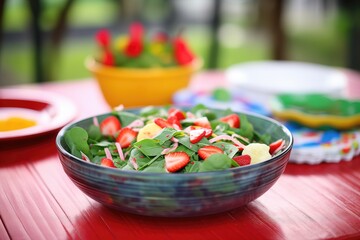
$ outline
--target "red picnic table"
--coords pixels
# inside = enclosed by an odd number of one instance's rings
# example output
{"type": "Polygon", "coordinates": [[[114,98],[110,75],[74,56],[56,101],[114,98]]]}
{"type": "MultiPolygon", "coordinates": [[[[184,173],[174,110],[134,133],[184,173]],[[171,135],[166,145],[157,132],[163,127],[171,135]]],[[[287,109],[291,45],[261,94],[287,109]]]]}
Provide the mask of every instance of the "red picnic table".
{"type": "MultiPolygon", "coordinates": [[[[89,198],[74,185],[64,172],[58,158],[55,142],[57,130],[33,138],[0,143],[0,239],[158,239],[194,239],[199,240],[226,239],[360,239],[360,157],[338,163],[326,163],[311,165],[289,163],[284,173],[272,188],[258,199],[243,207],[219,214],[190,218],[164,218],[140,216],[112,210],[89,198]]],[[[19,88],[44,90],[64,96],[71,100],[77,108],[76,120],[110,111],[94,79],[84,80],[21,86],[19,88]]],[[[223,74],[218,72],[199,73],[190,86],[195,87],[206,77],[213,86],[223,86],[223,74]]]]}

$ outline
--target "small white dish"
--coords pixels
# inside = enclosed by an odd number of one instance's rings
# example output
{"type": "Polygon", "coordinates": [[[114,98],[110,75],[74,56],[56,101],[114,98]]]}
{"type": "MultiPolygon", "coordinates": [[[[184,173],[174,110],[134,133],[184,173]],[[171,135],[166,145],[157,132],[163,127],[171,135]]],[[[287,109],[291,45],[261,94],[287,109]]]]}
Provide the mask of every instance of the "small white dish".
{"type": "Polygon", "coordinates": [[[338,97],[344,96],[346,87],[346,77],[344,73],[338,69],[317,64],[289,61],[257,61],[234,65],[225,70],[225,74],[230,87],[237,90],[245,97],[250,100],[264,105],[268,108],[270,100],[276,95],[283,93],[295,93],[299,94],[312,93],[320,93],[338,97]]]}

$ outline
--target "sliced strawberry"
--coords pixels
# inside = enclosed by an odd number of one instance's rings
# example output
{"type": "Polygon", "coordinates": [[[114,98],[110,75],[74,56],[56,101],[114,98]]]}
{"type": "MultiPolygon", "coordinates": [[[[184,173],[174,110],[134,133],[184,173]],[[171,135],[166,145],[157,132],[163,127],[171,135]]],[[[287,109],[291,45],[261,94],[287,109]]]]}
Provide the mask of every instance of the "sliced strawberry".
{"type": "Polygon", "coordinates": [[[169,118],[173,116],[177,118],[180,121],[185,119],[186,118],[186,114],[182,111],[176,108],[170,108],[168,111],[168,116],[169,118]]]}
{"type": "Polygon", "coordinates": [[[193,126],[189,126],[185,128],[184,131],[185,132],[189,134],[190,134],[190,131],[193,130],[197,129],[197,127],[193,126]]]}
{"type": "Polygon", "coordinates": [[[123,128],[120,132],[116,139],[116,142],[118,142],[122,148],[126,148],[130,146],[132,142],[136,139],[138,133],[130,128],[123,128]]]}
{"type": "Polygon", "coordinates": [[[174,57],[178,64],[183,65],[189,64],[195,57],[185,41],[180,37],[176,37],[174,40],[173,49],[174,47],[174,57]]]}
{"type": "Polygon", "coordinates": [[[212,135],[213,132],[211,128],[204,128],[196,126],[189,126],[185,129],[184,130],[185,132],[189,134],[190,134],[190,131],[193,130],[197,130],[201,129],[205,130],[205,137],[208,138],[212,135]]]}
{"type": "Polygon", "coordinates": [[[165,155],[165,167],[168,172],[176,172],[185,167],[190,161],[190,157],[184,152],[172,152],[165,155]]]}
{"type": "Polygon", "coordinates": [[[114,116],[109,116],[102,121],[100,125],[100,130],[103,135],[110,136],[114,136],[121,128],[121,124],[118,118],[114,116]]]}
{"type": "Polygon", "coordinates": [[[198,150],[198,154],[200,158],[205,160],[205,159],[214,154],[219,153],[223,153],[223,150],[221,148],[214,146],[208,145],[210,146],[205,146],[201,148],[198,150]]]}
{"type": "Polygon", "coordinates": [[[208,121],[207,117],[200,117],[202,118],[198,118],[194,121],[194,125],[199,126],[204,128],[208,128],[211,129],[211,126],[209,120],[208,121]]]}
{"type": "Polygon", "coordinates": [[[166,120],[162,118],[155,118],[154,121],[154,123],[158,125],[159,127],[164,128],[168,127],[169,128],[174,128],[173,125],[166,120]]]}
{"type": "Polygon", "coordinates": [[[282,147],[285,142],[283,139],[280,139],[274,142],[269,145],[270,149],[269,148],[269,153],[272,155],[279,151],[282,147]]]}
{"type": "Polygon", "coordinates": [[[241,166],[249,165],[251,161],[251,159],[250,155],[239,155],[241,156],[237,156],[232,159],[239,164],[241,166]]]}
{"type": "Polygon", "coordinates": [[[106,29],[102,29],[96,33],[95,38],[97,42],[101,47],[105,48],[109,48],[111,44],[111,36],[110,32],[106,29]]]}
{"type": "Polygon", "coordinates": [[[203,128],[205,131],[205,137],[208,138],[212,135],[213,132],[211,128],[203,128]]]}
{"type": "Polygon", "coordinates": [[[112,160],[108,158],[102,158],[101,161],[100,165],[108,167],[115,168],[115,166],[112,160]]]}
{"type": "Polygon", "coordinates": [[[182,126],[180,120],[175,116],[169,116],[169,119],[168,117],[167,122],[171,124],[173,128],[177,129],[178,130],[182,129],[182,126]]]}
{"type": "Polygon", "coordinates": [[[198,142],[204,137],[206,133],[205,129],[199,128],[201,129],[190,130],[190,142],[194,144],[198,142]]]}
{"type": "Polygon", "coordinates": [[[238,115],[236,114],[231,114],[229,115],[228,115],[219,119],[222,122],[228,123],[231,126],[229,127],[235,128],[239,128],[240,126],[240,119],[238,115]]]}

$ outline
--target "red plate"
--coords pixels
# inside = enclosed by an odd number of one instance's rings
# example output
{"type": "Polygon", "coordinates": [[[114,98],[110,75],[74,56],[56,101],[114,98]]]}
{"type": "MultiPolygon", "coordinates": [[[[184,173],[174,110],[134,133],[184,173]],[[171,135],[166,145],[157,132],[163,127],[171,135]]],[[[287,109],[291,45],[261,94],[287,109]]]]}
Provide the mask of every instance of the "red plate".
{"type": "Polygon", "coordinates": [[[5,141],[36,136],[52,132],[59,129],[74,119],[76,113],[76,109],[73,103],[66,98],[62,96],[52,92],[30,89],[16,88],[18,89],[0,89],[0,119],[5,119],[9,117],[16,116],[33,120],[37,123],[35,126],[17,130],[5,131],[0,131],[0,141],[5,141]]]}

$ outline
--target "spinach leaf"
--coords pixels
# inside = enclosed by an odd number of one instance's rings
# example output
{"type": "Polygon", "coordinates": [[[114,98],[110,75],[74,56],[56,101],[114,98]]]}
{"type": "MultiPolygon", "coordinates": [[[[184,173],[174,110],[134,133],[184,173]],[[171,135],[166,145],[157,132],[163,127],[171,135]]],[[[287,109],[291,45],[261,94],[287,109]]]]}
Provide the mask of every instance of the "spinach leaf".
{"type": "Polygon", "coordinates": [[[218,153],[210,156],[204,161],[202,162],[201,163],[199,167],[199,172],[214,171],[227,169],[231,167],[231,165],[232,159],[230,158],[225,154],[218,153]]]}
{"type": "Polygon", "coordinates": [[[190,163],[186,165],[182,172],[191,173],[195,172],[199,172],[199,170],[201,163],[198,161],[191,161],[190,163]]]}
{"type": "Polygon", "coordinates": [[[99,155],[92,157],[94,158],[89,160],[92,160],[90,161],[96,164],[99,164],[100,166],[101,160],[101,159],[105,157],[105,152],[104,155],[99,155]]]}
{"type": "Polygon", "coordinates": [[[199,148],[196,144],[192,144],[190,141],[190,138],[188,136],[184,136],[179,138],[178,139],[180,144],[186,147],[190,150],[196,152],[197,152],[199,148]]]}
{"type": "Polygon", "coordinates": [[[222,149],[223,150],[225,154],[229,156],[229,158],[233,158],[238,151],[238,148],[233,144],[225,142],[219,141],[221,142],[217,142],[213,144],[213,145],[218,147],[222,149]]]}
{"type": "Polygon", "coordinates": [[[215,120],[210,122],[212,129],[214,129],[213,131],[216,135],[220,135],[225,134],[226,131],[230,128],[229,124],[222,122],[218,120],[215,120]]]}
{"type": "Polygon", "coordinates": [[[149,107],[142,108],[139,114],[143,117],[159,117],[166,116],[166,111],[163,109],[152,106],[147,106],[149,107]]]}
{"type": "Polygon", "coordinates": [[[140,171],[147,167],[152,165],[153,163],[159,159],[163,159],[164,161],[164,159],[163,155],[160,154],[156,156],[146,163],[137,169],[140,171]]]}
{"type": "Polygon", "coordinates": [[[122,169],[123,170],[130,171],[134,171],[136,170],[132,167],[131,163],[128,162],[122,169]]]}
{"type": "MultiPolygon", "coordinates": [[[[250,143],[251,142],[254,136],[254,129],[252,124],[250,123],[245,115],[240,115],[240,120],[241,124],[240,128],[238,132],[239,135],[249,139],[250,143]]],[[[233,128],[232,130],[234,130],[233,128]]]]}
{"type": "Polygon", "coordinates": [[[146,165],[151,159],[144,155],[139,149],[135,148],[133,148],[130,154],[129,161],[130,162],[136,162],[138,169],[139,169],[146,165]]]}
{"type": "Polygon", "coordinates": [[[149,156],[156,156],[160,154],[166,148],[164,145],[160,145],[159,142],[159,140],[151,139],[144,139],[140,141],[135,143],[134,146],[136,148],[144,154],[144,155],[149,156]]]}
{"type": "Polygon", "coordinates": [[[271,139],[271,135],[266,133],[265,133],[262,135],[261,136],[258,132],[254,131],[254,141],[264,143],[268,145],[270,144],[271,139]]]}
{"type": "Polygon", "coordinates": [[[180,144],[176,149],[175,152],[184,152],[191,158],[193,158],[193,156],[197,156],[196,152],[195,152],[192,150],[188,148],[183,145],[180,144]]]}
{"type": "Polygon", "coordinates": [[[114,146],[114,142],[110,142],[105,140],[103,141],[91,144],[91,146],[96,146],[100,147],[105,148],[105,147],[114,146]]]}
{"type": "Polygon", "coordinates": [[[153,163],[142,170],[144,172],[149,172],[160,173],[164,173],[166,172],[165,167],[165,161],[162,157],[162,159],[157,160],[153,162],[153,163]]]}
{"type": "Polygon", "coordinates": [[[74,127],[70,129],[64,134],[64,137],[65,141],[71,152],[71,154],[75,155],[77,157],[82,158],[80,152],[82,152],[88,157],[91,159],[92,157],[89,146],[87,142],[88,138],[88,134],[85,129],[84,129],[80,127],[74,127]]]}
{"type": "Polygon", "coordinates": [[[214,112],[209,110],[210,109],[199,109],[196,113],[197,116],[200,117],[205,117],[203,116],[208,117],[206,118],[210,121],[214,120],[218,117],[214,112]]]}
{"type": "Polygon", "coordinates": [[[113,158],[114,165],[118,168],[122,168],[126,166],[127,165],[127,161],[124,161],[119,158],[113,158]]]}
{"type": "Polygon", "coordinates": [[[128,126],[131,123],[136,120],[140,118],[140,117],[135,114],[128,112],[120,111],[118,112],[114,112],[115,116],[116,114],[120,120],[122,127],[128,126]]]}
{"type": "Polygon", "coordinates": [[[102,135],[99,127],[94,125],[91,125],[88,130],[89,139],[96,141],[99,141],[102,137],[102,135]]]}
{"type": "Polygon", "coordinates": [[[203,104],[197,104],[197,105],[191,108],[190,111],[191,112],[195,114],[199,111],[202,110],[204,110],[209,109],[203,104]]]}
{"type": "Polygon", "coordinates": [[[161,145],[165,143],[166,141],[170,140],[177,131],[178,130],[176,130],[172,128],[165,128],[154,138],[152,139],[159,140],[159,144],[161,145]]]}
{"type": "Polygon", "coordinates": [[[224,117],[225,116],[235,113],[230,109],[232,108],[228,108],[224,110],[223,111],[222,113],[224,117]]]}
{"type": "Polygon", "coordinates": [[[208,139],[204,137],[204,138],[201,139],[197,144],[199,148],[203,147],[204,146],[210,145],[210,143],[208,139]]]}

